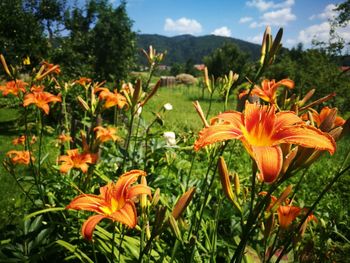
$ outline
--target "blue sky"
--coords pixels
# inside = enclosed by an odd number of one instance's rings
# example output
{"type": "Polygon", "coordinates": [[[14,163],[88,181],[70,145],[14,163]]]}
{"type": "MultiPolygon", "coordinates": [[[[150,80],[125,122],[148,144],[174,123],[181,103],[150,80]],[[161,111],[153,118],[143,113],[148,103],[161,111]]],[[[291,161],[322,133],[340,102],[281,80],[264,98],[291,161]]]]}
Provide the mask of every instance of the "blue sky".
{"type": "MultiPolygon", "coordinates": [[[[276,33],[279,27],[284,27],[283,45],[290,48],[300,42],[309,47],[313,38],[320,40],[327,40],[329,29],[328,19],[335,15],[334,9],[335,5],[344,1],[340,0],[238,0],[129,0],[127,6],[127,10],[130,17],[134,22],[134,30],[140,33],[144,33],[159,34],[168,36],[172,36],[184,34],[190,34],[198,36],[212,34],[228,36],[256,43],[260,43],[266,25],[271,25],[273,33],[276,33]]],[[[347,40],[350,41],[350,27],[341,30],[339,34],[347,40]]],[[[114,4],[118,4],[119,0],[114,0],[114,4]]]]}

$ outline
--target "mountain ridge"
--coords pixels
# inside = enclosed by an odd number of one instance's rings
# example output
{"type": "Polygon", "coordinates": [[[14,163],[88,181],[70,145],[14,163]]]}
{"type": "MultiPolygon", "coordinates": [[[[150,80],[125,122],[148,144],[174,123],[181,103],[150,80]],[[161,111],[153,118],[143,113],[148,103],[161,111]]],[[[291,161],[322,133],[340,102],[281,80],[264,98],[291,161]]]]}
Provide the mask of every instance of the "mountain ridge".
{"type": "MultiPolygon", "coordinates": [[[[257,44],[234,38],[213,35],[195,36],[187,34],[169,37],[167,36],[156,34],[137,34],[137,46],[138,48],[147,50],[150,45],[159,52],[168,51],[162,64],[170,65],[176,63],[185,63],[190,60],[193,64],[201,64],[203,61],[203,57],[208,55],[216,49],[221,47],[224,43],[230,42],[236,44],[240,50],[249,54],[251,60],[255,60],[259,58],[260,54],[261,46],[257,44]]],[[[141,64],[146,64],[146,60],[140,55],[138,59],[141,64]]]]}

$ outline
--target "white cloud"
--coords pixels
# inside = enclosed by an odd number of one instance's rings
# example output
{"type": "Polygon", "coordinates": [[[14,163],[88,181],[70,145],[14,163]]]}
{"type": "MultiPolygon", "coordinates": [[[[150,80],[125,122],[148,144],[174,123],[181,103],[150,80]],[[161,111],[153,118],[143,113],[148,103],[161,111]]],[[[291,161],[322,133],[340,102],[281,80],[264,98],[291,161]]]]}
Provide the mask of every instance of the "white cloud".
{"type": "MultiPolygon", "coordinates": [[[[330,26],[329,22],[323,22],[323,23],[310,26],[300,31],[298,37],[298,41],[303,43],[307,45],[311,44],[313,39],[315,39],[319,41],[323,41],[327,42],[329,40],[329,36],[330,26]]],[[[350,40],[350,25],[348,25],[344,28],[340,28],[337,30],[337,34],[341,37],[347,42],[349,42],[350,40]]]]}
{"type": "Polygon", "coordinates": [[[282,45],[285,46],[290,47],[295,45],[296,43],[297,45],[297,40],[293,39],[289,39],[291,38],[288,39],[285,41],[282,40],[282,45]]]}
{"type": "Polygon", "coordinates": [[[252,37],[248,37],[246,40],[249,42],[256,43],[256,44],[260,44],[262,43],[263,35],[264,34],[259,34],[257,35],[252,37]]]}
{"type": "Polygon", "coordinates": [[[170,18],[166,18],[164,26],[164,30],[167,32],[176,32],[182,34],[196,34],[202,32],[202,27],[200,23],[194,19],[190,19],[183,17],[177,20],[174,20],[170,18]]]}
{"type": "Polygon", "coordinates": [[[337,13],[339,13],[333,10],[336,8],[336,5],[332,4],[330,4],[326,6],[323,12],[319,14],[315,14],[309,17],[310,20],[319,19],[323,20],[328,19],[332,19],[337,16],[337,13]]]}
{"type": "Polygon", "coordinates": [[[214,30],[211,34],[219,36],[230,37],[231,35],[231,30],[225,26],[224,27],[218,28],[214,30]]]}
{"type": "Polygon", "coordinates": [[[249,22],[253,20],[253,18],[251,17],[242,17],[239,21],[240,24],[249,22]]]}
{"type": "Polygon", "coordinates": [[[296,0],[286,0],[282,2],[278,3],[272,1],[256,0],[246,1],[246,5],[250,7],[254,7],[258,9],[258,10],[262,12],[267,10],[270,9],[288,8],[294,5],[295,1],[296,0]]]}
{"type": "Polygon", "coordinates": [[[294,21],[297,17],[292,13],[291,8],[284,8],[278,10],[267,12],[262,15],[260,19],[260,22],[252,22],[249,27],[253,28],[260,27],[268,25],[273,26],[283,26],[287,25],[290,21],[294,21]]]}
{"type": "Polygon", "coordinates": [[[248,1],[247,0],[246,5],[250,7],[255,7],[261,11],[264,11],[272,7],[273,6],[273,2],[269,1],[270,2],[267,2],[263,0],[251,0],[253,1],[248,1]]]}

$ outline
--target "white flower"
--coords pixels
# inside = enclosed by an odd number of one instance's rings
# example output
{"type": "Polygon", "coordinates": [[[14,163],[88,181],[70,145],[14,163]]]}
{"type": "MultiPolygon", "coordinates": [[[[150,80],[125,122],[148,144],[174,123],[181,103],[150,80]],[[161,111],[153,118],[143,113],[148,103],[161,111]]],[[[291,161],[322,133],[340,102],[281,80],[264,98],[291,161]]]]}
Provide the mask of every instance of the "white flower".
{"type": "Polygon", "coordinates": [[[173,109],[173,106],[169,103],[165,103],[167,104],[163,104],[165,105],[163,106],[165,110],[168,110],[169,111],[173,109]]]}
{"type": "Polygon", "coordinates": [[[168,147],[169,146],[175,146],[176,144],[176,136],[174,132],[168,131],[170,132],[164,132],[163,136],[165,139],[168,147]]]}

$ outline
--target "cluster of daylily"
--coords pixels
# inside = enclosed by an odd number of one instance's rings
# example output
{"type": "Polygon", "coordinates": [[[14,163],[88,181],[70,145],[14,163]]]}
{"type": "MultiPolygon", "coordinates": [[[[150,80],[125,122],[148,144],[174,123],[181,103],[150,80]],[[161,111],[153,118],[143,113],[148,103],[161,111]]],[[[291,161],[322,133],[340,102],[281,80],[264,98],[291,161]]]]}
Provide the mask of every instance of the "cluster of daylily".
{"type": "MultiPolygon", "coordinates": [[[[255,85],[249,90],[244,91],[239,94],[239,99],[246,101],[243,113],[238,111],[227,111],[216,116],[208,123],[198,102],[194,104],[205,127],[200,131],[199,136],[194,144],[194,150],[197,151],[204,147],[220,142],[237,139],[241,141],[245,149],[253,160],[256,168],[253,167],[253,180],[257,177],[261,182],[278,186],[293,175],[299,170],[312,164],[326,150],[333,156],[336,149],[336,141],[341,137],[345,120],[338,116],[336,108],[323,107],[319,113],[312,108],[334,96],[331,94],[318,100],[305,105],[315,91],[310,91],[303,99],[297,100],[294,96],[281,102],[285,108],[288,104],[291,110],[282,110],[278,103],[277,91],[279,87],[284,87],[286,92],[294,88],[294,82],[288,78],[277,82],[273,80],[263,80],[261,86],[255,85]]],[[[266,210],[266,219],[264,233],[267,239],[275,226],[274,214],[277,212],[280,229],[287,230],[299,215],[309,214],[299,229],[301,237],[304,233],[308,222],[312,220],[317,221],[314,215],[307,209],[292,205],[292,201],[286,198],[291,192],[291,185],[277,198],[265,191],[259,195],[268,195],[271,201],[266,210]]],[[[224,158],[220,157],[218,167],[222,185],[225,195],[232,203],[236,209],[242,213],[242,200],[238,199],[239,191],[239,178],[237,174],[234,175],[234,191],[232,191],[229,175],[224,158]]],[[[243,237],[239,247],[243,252],[247,238],[243,237]]],[[[240,261],[242,251],[234,254],[233,259],[240,261]]],[[[250,218],[258,218],[259,212],[256,211],[250,214],[250,218]]],[[[278,248],[270,247],[267,252],[277,253],[278,248]]],[[[255,223],[247,222],[247,227],[252,227],[255,223]]],[[[256,206],[262,209],[263,200],[256,206]]],[[[242,235],[248,235],[250,230],[246,230],[242,235]]]]}
{"type": "Polygon", "coordinates": [[[291,162],[302,155],[301,159],[305,161],[314,153],[326,150],[331,154],[335,153],[336,145],[335,140],[338,139],[341,132],[341,127],[336,133],[330,133],[334,127],[338,127],[344,124],[345,120],[336,115],[336,109],[323,108],[319,115],[314,109],[311,114],[305,113],[301,117],[292,111],[277,111],[276,96],[277,87],[284,86],[290,88],[294,88],[294,82],[290,80],[286,79],[276,83],[275,81],[264,80],[261,87],[255,87],[250,94],[257,95],[263,100],[270,104],[266,105],[246,101],[244,113],[236,111],[228,111],[220,114],[211,120],[210,124],[201,131],[194,145],[196,151],[206,146],[214,143],[232,139],[239,139],[249,154],[255,161],[260,172],[257,178],[267,183],[271,183],[275,181],[281,173],[285,173],[292,166],[291,162]],[[305,148],[313,148],[309,156],[302,153],[305,148]],[[314,116],[315,122],[308,123],[304,120],[309,120],[309,116],[314,116]],[[321,129],[322,123],[328,123],[323,125],[324,129],[321,129]],[[299,144],[299,149],[295,147],[299,144]]]}
{"type": "MultiPolygon", "coordinates": [[[[338,116],[336,108],[323,107],[320,112],[312,108],[328,100],[333,94],[307,104],[314,91],[310,91],[302,100],[292,96],[279,102],[278,90],[283,87],[286,94],[294,89],[295,83],[288,78],[278,81],[264,79],[259,86],[253,83],[251,88],[240,93],[239,98],[244,108],[243,112],[230,110],[219,114],[208,122],[207,117],[210,111],[205,115],[198,101],[193,104],[204,126],[193,146],[195,152],[207,146],[212,158],[227,146],[229,140],[239,140],[253,161],[252,190],[252,197],[250,213],[247,220],[243,218],[246,201],[239,198],[241,194],[239,174],[234,174],[234,190],[232,189],[230,175],[223,157],[219,157],[218,169],[224,194],[241,215],[242,229],[242,237],[238,249],[243,254],[249,236],[258,224],[253,220],[260,221],[266,241],[273,235],[277,236],[280,230],[284,233],[290,232],[300,216],[305,216],[307,220],[301,221],[300,236],[304,234],[308,222],[317,220],[308,208],[296,206],[293,193],[292,201],[288,199],[293,188],[289,185],[278,198],[273,195],[273,191],[260,191],[258,200],[254,204],[255,184],[255,177],[261,182],[261,190],[270,185],[273,190],[299,171],[313,163],[326,150],[332,155],[336,150],[336,141],[340,138],[345,120],[338,116]]],[[[159,189],[155,191],[152,198],[151,188],[147,185],[146,172],[142,170],[127,170],[124,165],[129,155],[125,153],[123,162],[118,164],[118,174],[123,174],[99,188],[99,195],[87,193],[90,180],[101,157],[102,145],[108,142],[118,143],[122,140],[117,134],[116,122],[113,126],[102,125],[102,116],[110,107],[130,114],[127,135],[123,149],[127,152],[132,138],[134,117],[140,119],[142,109],[157,91],[160,86],[159,80],[148,93],[149,78],[145,89],[140,80],[133,84],[125,83],[118,89],[112,91],[104,86],[104,82],[94,82],[89,78],[83,77],[70,83],[65,83],[63,89],[55,77],[60,73],[60,66],[43,62],[30,85],[24,81],[16,79],[14,70],[10,71],[2,54],[0,58],[6,73],[13,79],[0,87],[3,96],[17,96],[21,105],[26,108],[32,105],[39,109],[42,117],[50,114],[50,106],[55,103],[62,103],[63,114],[67,112],[65,102],[68,89],[75,85],[85,88],[85,96],[78,96],[77,100],[91,123],[89,127],[84,126],[78,139],[75,132],[70,133],[68,121],[55,142],[61,146],[61,154],[57,159],[57,169],[81,192],[64,209],[83,210],[95,213],[82,224],[82,235],[85,239],[92,240],[96,225],[103,219],[109,219],[114,222],[118,222],[130,228],[135,228],[139,222],[142,233],[146,232],[146,237],[140,236],[140,260],[151,248],[150,244],[169,224],[178,240],[182,239],[177,221],[193,198],[196,188],[192,187],[180,197],[171,214],[166,215],[166,208],[157,208],[152,233],[150,229],[150,215],[145,211],[159,200],[159,189]],[[43,82],[47,77],[62,93],[55,95],[46,91],[43,82]],[[85,184],[76,186],[73,180],[78,173],[85,184]],[[136,203],[140,204],[140,216],[138,217],[136,203]],[[143,241],[150,242],[144,246],[143,241]],[[136,184],[140,177],[140,183],[136,184]]],[[[26,134],[13,140],[12,144],[25,149],[8,151],[7,156],[12,164],[32,165],[35,160],[30,147],[37,139],[26,134]]],[[[231,88],[238,79],[238,74],[231,73],[220,80],[209,79],[208,68],[204,67],[204,83],[212,97],[217,84],[225,96],[225,110],[227,106],[231,88]]],[[[280,35],[273,41],[270,33],[265,31],[261,64],[262,68],[272,63],[279,47],[280,35]]],[[[195,254],[192,240],[196,239],[200,227],[204,208],[207,204],[210,189],[213,181],[208,186],[205,177],[203,193],[204,199],[200,207],[200,217],[192,221],[188,236],[189,249],[193,249],[191,255],[195,254]]],[[[151,46],[149,52],[144,51],[150,65],[150,79],[156,66],[163,58],[163,53],[157,53],[151,46]]],[[[176,147],[176,137],[174,132],[164,132],[163,136],[166,141],[167,149],[176,147]]],[[[160,114],[156,114],[155,120],[145,129],[145,151],[147,154],[147,140],[151,126],[160,118],[160,114]]],[[[159,112],[172,111],[172,104],[166,103],[159,112]]],[[[267,249],[272,256],[280,247],[272,246],[267,249]]],[[[139,143],[136,137],[134,147],[135,152],[139,143]]],[[[233,258],[239,261],[240,255],[235,253],[233,258]]],[[[115,232],[115,224],[113,223],[113,240],[115,232]]],[[[114,243],[111,254],[113,255],[114,243]]]]}

